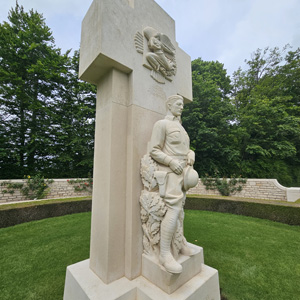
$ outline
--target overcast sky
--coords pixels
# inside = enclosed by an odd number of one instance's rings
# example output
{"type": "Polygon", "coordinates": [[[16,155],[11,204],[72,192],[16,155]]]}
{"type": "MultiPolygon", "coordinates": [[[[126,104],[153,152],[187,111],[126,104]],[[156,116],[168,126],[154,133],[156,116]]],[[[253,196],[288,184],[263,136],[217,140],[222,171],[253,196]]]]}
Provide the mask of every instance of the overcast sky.
{"type": "MultiPolygon", "coordinates": [[[[204,60],[217,60],[223,63],[229,74],[236,70],[240,66],[245,67],[244,60],[250,59],[251,53],[258,48],[273,47],[277,46],[281,48],[288,43],[296,50],[300,45],[300,0],[155,0],[176,22],[176,37],[180,47],[191,56],[192,60],[200,57],[204,60]]],[[[19,4],[27,10],[32,8],[42,14],[46,19],[46,23],[51,29],[57,45],[64,51],[71,48],[75,50],[79,48],[81,21],[93,0],[19,0],[19,4]]],[[[0,0],[0,22],[7,20],[8,10],[15,5],[16,0],[0,0]]]]}

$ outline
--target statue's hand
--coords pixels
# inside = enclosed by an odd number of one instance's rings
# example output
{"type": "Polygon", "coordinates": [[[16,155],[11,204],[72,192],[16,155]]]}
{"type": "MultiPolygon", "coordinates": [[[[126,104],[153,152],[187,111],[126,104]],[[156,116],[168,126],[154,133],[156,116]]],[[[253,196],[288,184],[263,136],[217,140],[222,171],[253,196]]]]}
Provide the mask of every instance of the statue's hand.
{"type": "Polygon", "coordinates": [[[187,156],[187,165],[192,166],[194,165],[195,159],[195,155],[194,151],[190,150],[187,156]]]}
{"type": "Polygon", "coordinates": [[[187,163],[189,166],[193,166],[195,161],[193,158],[188,157],[187,162],[187,163]]]}
{"type": "Polygon", "coordinates": [[[175,174],[179,175],[183,172],[183,168],[178,160],[174,159],[170,162],[170,165],[169,165],[171,169],[175,174]]]}

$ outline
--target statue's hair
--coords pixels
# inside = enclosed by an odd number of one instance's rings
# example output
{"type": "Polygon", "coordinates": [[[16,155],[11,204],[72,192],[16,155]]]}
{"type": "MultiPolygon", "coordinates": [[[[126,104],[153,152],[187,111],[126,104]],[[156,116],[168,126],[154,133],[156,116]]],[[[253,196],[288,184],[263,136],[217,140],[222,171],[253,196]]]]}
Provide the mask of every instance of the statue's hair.
{"type": "Polygon", "coordinates": [[[183,102],[183,97],[179,95],[173,95],[169,97],[168,98],[166,102],[166,107],[167,111],[169,109],[168,106],[169,104],[173,104],[176,100],[181,99],[183,102]]]}

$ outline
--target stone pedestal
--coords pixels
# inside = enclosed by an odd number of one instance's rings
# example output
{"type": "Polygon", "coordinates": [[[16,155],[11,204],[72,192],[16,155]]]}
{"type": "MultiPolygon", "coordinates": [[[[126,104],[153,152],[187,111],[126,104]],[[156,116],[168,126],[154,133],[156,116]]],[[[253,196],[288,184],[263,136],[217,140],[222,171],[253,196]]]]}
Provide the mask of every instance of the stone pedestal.
{"type": "Polygon", "coordinates": [[[202,247],[192,246],[198,248],[198,253],[192,257],[181,256],[179,260],[183,267],[183,272],[180,274],[171,274],[162,269],[157,263],[150,258],[144,255],[142,259],[143,269],[142,275],[130,281],[125,276],[109,284],[105,284],[89,267],[89,259],[67,267],[66,282],[64,296],[64,300],[139,300],[220,300],[218,271],[204,264],[203,257],[203,252],[202,247]]]}

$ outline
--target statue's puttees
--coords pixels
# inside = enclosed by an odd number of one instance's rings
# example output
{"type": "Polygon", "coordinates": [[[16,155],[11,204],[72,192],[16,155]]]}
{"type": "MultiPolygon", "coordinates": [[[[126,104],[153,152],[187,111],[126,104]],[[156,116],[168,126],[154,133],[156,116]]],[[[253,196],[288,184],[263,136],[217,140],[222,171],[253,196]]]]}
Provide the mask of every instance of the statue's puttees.
{"type": "Polygon", "coordinates": [[[192,168],[195,160],[195,154],[189,147],[189,137],[185,130],[181,124],[181,116],[183,108],[183,99],[180,95],[169,96],[166,102],[167,114],[165,118],[155,123],[153,130],[148,152],[142,159],[141,164],[141,173],[144,186],[140,199],[141,207],[141,216],[144,235],[143,237],[144,253],[156,257],[160,264],[170,273],[181,273],[183,267],[176,261],[180,254],[190,256],[195,255],[195,251],[189,247],[183,234],[183,225],[184,213],[183,209],[186,197],[186,191],[190,188],[196,186],[199,178],[197,172],[192,168]]]}

